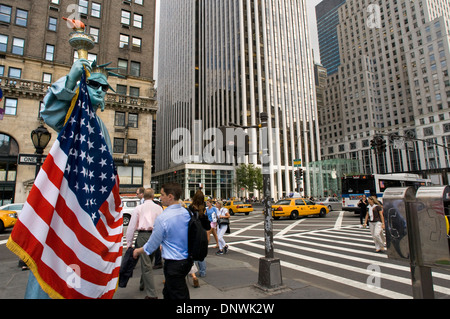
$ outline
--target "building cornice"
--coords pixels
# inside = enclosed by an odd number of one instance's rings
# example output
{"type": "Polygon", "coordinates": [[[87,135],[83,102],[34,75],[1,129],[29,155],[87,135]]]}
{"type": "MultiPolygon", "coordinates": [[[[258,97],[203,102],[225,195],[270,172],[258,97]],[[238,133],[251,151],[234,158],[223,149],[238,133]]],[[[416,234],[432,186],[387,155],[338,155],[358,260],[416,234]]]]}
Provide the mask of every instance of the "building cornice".
{"type": "MultiPolygon", "coordinates": [[[[22,98],[42,101],[44,98],[51,84],[46,83],[7,77],[0,77],[0,88],[2,89],[4,97],[17,98],[22,98]]],[[[115,110],[124,110],[135,111],[139,113],[157,113],[157,102],[155,98],[135,97],[112,93],[105,96],[105,107],[115,110]]]]}

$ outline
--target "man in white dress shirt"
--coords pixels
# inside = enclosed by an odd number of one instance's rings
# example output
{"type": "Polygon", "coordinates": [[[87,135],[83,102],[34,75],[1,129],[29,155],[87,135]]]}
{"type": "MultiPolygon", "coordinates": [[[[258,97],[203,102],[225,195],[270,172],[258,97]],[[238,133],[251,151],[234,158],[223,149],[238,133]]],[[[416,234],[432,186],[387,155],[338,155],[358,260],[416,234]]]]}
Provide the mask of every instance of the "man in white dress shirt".
{"type": "MultiPolygon", "coordinates": [[[[155,220],[163,211],[162,207],[153,202],[154,190],[150,188],[145,190],[143,196],[144,202],[135,208],[128,226],[126,236],[127,248],[131,247],[133,243],[133,238],[135,231],[138,231],[138,235],[136,239],[136,248],[143,247],[149,239],[152,233],[155,220]]],[[[147,295],[146,299],[157,299],[155,288],[152,269],[153,253],[149,255],[145,254],[141,255],[141,266],[142,274],[140,286],[141,290],[145,289],[147,295]]]]}

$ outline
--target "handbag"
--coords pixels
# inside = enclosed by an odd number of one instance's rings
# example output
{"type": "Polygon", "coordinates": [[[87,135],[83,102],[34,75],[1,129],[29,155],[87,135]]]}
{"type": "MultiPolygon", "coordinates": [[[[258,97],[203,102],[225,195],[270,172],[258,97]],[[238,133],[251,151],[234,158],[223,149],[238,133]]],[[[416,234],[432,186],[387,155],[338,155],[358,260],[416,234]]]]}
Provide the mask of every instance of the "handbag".
{"type": "MultiPolygon", "coordinates": [[[[219,225],[228,225],[229,223],[229,218],[219,218],[219,225]]],[[[222,212],[223,207],[221,210],[222,212]]]]}

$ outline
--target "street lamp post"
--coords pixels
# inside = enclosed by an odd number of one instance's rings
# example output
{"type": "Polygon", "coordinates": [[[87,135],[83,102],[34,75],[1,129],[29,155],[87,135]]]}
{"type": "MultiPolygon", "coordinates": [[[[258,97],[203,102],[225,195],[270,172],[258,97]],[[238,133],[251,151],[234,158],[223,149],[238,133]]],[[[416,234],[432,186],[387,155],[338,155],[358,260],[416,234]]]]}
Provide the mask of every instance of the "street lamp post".
{"type": "MultiPolygon", "coordinates": [[[[267,113],[260,113],[260,125],[252,126],[241,126],[233,123],[229,123],[230,126],[244,129],[253,128],[260,128],[262,144],[261,156],[263,179],[264,214],[264,229],[265,251],[265,257],[261,258],[260,257],[258,282],[255,286],[265,291],[271,291],[283,288],[280,259],[274,257],[273,232],[273,226],[271,210],[272,202],[270,179],[270,163],[271,159],[269,149],[269,137],[268,120],[269,118],[267,113]]],[[[226,131],[227,127],[223,127],[222,130],[225,137],[226,135],[226,131]]],[[[226,138],[226,142],[225,145],[228,145],[226,138]]],[[[245,155],[251,155],[249,153],[245,155]]]]}
{"type": "Polygon", "coordinates": [[[40,126],[36,129],[31,132],[31,136],[32,142],[35,148],[35,154],[37,155],[36,166],[35,177],[36,177],[40,169],[42,163],[42,159],[44,151],[51,139],[51,133],[44,127],[42,123],[40,123],[40,126]]]}
{"type": "Polygon", "coordinates": [[[265,257],[260,258],[259,266],[258,287],[264,290],[272,290],[281,288],[283,284],[282,280],[280,259],[274,258],[273,231],[273,226],[271,210],[272,203],[270,182],[270,164],[269,141],[268,118],[267,113],[260,113],[260,118],[262,137],[263,142],[261,158],[263,169],[263,180],[264,202],[264,228],[265,250],[265,257]]]}

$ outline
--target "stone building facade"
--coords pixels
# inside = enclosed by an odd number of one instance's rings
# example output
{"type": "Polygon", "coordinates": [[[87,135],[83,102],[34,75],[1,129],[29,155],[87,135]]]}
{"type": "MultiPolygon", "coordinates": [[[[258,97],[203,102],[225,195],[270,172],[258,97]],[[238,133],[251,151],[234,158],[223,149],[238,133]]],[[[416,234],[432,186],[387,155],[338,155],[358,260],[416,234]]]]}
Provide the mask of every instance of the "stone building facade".
{"type": "MultiPolygon", "coordinates": [[[[89,61],[97,60],[100,64],[110,62],[112,67],[120,67],[116,72],[125,75],[124,79],[110,77],[109,81],[115,92],[107,91],[105,112],[97,112],[107,126],[114,148],[113,156],[117,166],[121,183],[121,192],[134,192],[138,186],[150,186],[152,163],[152,133],[157,109],[156,94],[153,77],[153,65],[155,30],[155,0],[127,0],[115,2],[100,0],[80,0],[76,1],[62,0],[21,1],[1,0],[0,5],[0,87],[4,93],[0,106],[5,113],[0,123],[0,203],[17,202],[25,201],[35,176],[35,166],[18,164],[19,154],[34,154],[35,150],[30,137],[31,131],[41,125],[39,111],[48,88],[52,83],[68,73],[77,55],[68,42],[70,30],[62,17],[73,18],[77,15],[86,25],[86,32],[95,37],[95,46],[89,53],[89,61]],[[129,158],[128,164],[123,160],[129,158]]],[[[52,138],[43,155],[48,153],[58,134],[49,128],[52,138]]]]}

